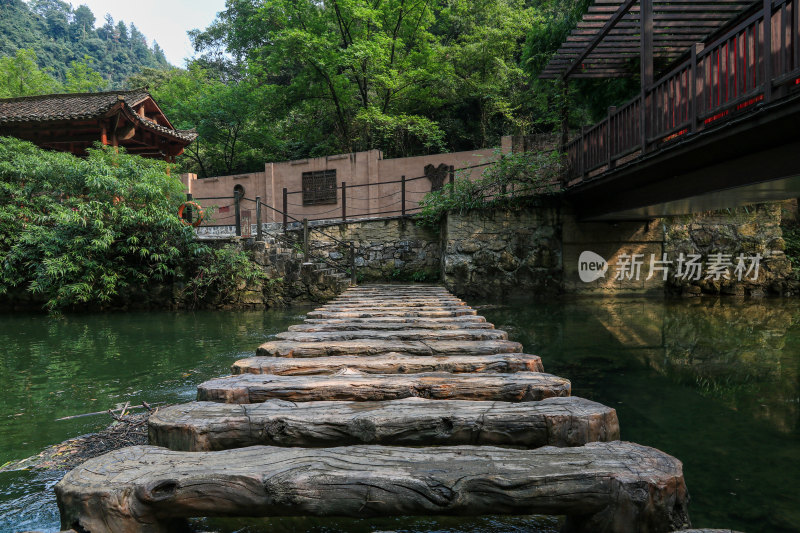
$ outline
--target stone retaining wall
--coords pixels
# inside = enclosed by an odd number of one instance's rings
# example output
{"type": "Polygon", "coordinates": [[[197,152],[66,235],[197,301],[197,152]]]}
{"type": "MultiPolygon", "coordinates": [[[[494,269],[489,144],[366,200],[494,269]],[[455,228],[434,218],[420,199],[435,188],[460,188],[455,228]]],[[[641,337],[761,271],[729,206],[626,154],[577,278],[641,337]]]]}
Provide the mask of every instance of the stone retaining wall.
{"type": "MultiPolygon", "coordinates": [[[[310,241],[313,247],[313,254],[320,255],[342,264],[349,265],[350,259],[349,242],[353,241],[355,250],[355,263],[360,281],[437,281],[440,277],[441,249],[439,232],[419,226],[410,218],[395,217],[382,219],[359,221],[317,227],[323,232],[313,231],[310,236],[310,241]]],[[[289,230],[289,234],[296,243],[302,242],[302,230],[289,230]]]]}
{"type": "Polygon", "coordinates": [[[686,216],[643,221],[615,222],[580,222],[568,207],[556,205],[532,207],[517,211],[478,211],[461,214],[450,214],[442,226],[442,268],[444,284],[459,296],[500,298],[513,294],[542,294],[559,292],[600,295],[677,293],[686,296],[705,294],[714,295],[724,294],[760,296],[767,294],[791,295],[800,293],[800,284],[793,278],[791,265],[784,252],[781,224],[782,218],[796,216],[797,202],[780,202],[686,216]],[[578,262],[583,252],[592,252],[607,262],[608,270],[592,282],[581,280],[578,262]],[[703,271],[699,278],[675,278],[681,254],[698,256],[703,271]],[[734,269],[741,253],[750,267],[750,259],[760,255],[758,275],[753,272],[739,281],[734,269]],[[708,278],[708,268],[718,254],[731,263],[728,278],[708,278]],[[650,271],[651,261],[663,261],[665,253],[668,264],[667,281],[659,270],[650,271]],[[634,255],[641,263],[638,272],[619,275],[634,255]]]}
{"type": "Polygon", "coordinates": [[[443,280],[446,286],[457,295],[487,298],[494,298],[522,292],[533,293],[558,293],[562,284],[562,256],[560,211],[558,207],[544,206],[517,211],[487,211],[449,214],[443,224],[443,245],[442,264],[443,280]]]}

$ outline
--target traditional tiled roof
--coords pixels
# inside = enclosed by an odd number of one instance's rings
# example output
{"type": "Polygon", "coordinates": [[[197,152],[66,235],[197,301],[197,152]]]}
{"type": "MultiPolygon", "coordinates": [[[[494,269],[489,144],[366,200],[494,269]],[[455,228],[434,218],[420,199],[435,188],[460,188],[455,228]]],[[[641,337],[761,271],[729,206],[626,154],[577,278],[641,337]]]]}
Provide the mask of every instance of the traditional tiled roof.
{"type": "Polygon", "coordinates": [[[139,116],[132,107],[151,97],[146,87],[127,91],[115,91],[91,93],[63,94],[54,94],[4,99],[0,99],[0,126],[36,122],[57,122],[100,118],[107,114],[113,107],[121,102],[127,116],[145,128],[191,143],[198,135],[192,130],[179,130],[163,126],[139,116]]]}

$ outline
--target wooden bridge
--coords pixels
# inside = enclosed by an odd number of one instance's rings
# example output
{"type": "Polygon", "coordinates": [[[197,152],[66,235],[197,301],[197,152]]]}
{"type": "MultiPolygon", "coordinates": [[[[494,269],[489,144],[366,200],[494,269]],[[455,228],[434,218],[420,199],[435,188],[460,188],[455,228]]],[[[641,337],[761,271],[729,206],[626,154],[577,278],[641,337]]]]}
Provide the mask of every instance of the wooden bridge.
{"type": "Polygon", "coordinates": [[[353,287],[331,303],[309,314],[307,320],[259,347],[256,356],[236,362],[231,375],[200,384],[197,402],[162,409],[150,418],[150,445],[125,448],[88,461],[68,474],[56,487],[63,528],[94,533],[180,531],[190,516],[342,516],[528,514],[567,515],[566,530],[578,532],[668,532],[688,526],[688,497],[680,461],[658,450],[619,440],[619,424],[613,408],[570,395],[569,380],[544,373],[540,357],[522,353],[522,347],[441,287],[423,285],[353,287]]]}
{"type": "Polygon", "coordinates": [[[640,77],[641,92],[624,105],[609,108],[607,117],[564,144],[568,159],[567,192],[582,218],[598,220],[645,219],[800,196],[800,127],[800,0],[597,0],[540,76],[561,79],[565,85],[573,78],[640,77]]]}

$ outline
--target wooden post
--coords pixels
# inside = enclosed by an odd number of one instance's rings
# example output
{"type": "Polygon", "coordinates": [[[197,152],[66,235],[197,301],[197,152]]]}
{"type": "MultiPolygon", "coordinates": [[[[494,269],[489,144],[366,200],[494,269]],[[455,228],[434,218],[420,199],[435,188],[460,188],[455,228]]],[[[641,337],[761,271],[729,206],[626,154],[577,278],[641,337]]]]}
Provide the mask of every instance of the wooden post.
{"type": "Polygon", "coordinates": [[[772,94],[772,27],[772,4],[773,0],[763,0],[763,45],[762,49],[764,69],[764,102],[770,101],[772,94]]]}
{"type": "Polygon", "coordinates": [[[561,79],[562,87],[562,95],[560,110],[561,128],[560,151],[565,154],[566,150],[566,147],[568,143],[569,130],[568,121],[569,114],[568,101],[569,94],[567,89],[569,88],[567,79],[561,79]]]}
{"type": "Polygon", "coordinates": [[[450,187],[451,185],[450,192],[451,196],[453,196],[455,187],[454,184],[454,166],[450,164],[449,169],[449,181],[450,187]]]}
{"type": "Polygon", "coordinates": [[[283,196],[283,229],[285,233],[288,229],[288,190],[284,187],[282,192],[283,196]]]}
{"type": "Polygon", "coordinates": [[[256,226],[257,224],[256,232],[256,240],[259,242],[263,240],[262,227],[261,197],[257,195],[255,199],[256,203],[256,226]]]}
{"type": "Polygon", "coordinates": [[[237,237],[241,237],[241,215],[240,204],[239,191],[234,191],[235,220],[236,228],[235,233],[237,237]]]}
{"type": "Polygon", "coordinates": [[[304,217],[303,222],[303,261],[308,263],[309,255],[309,226],[308,219],[304,217]]]}
{"type": "Polygon", "coordinates": [[[401,175],[401,214],[404,218],[406,214],[406,179],[405,175],[401,175]]]}
{"type": "Polygon", "coordinates": [[[581,159],[580,174],[583,179],[587,173],[586,169],[588,168],[587,161],[587,154],[586,135],[585,135],[587,127],[585,125],[581,127],[581,136],[580,147],[581,153],[580,155],[581,159]]]}
{"type": "Polygon", "coordinates": [[[615,168],[615,160],[613,159],[614,151],[614,142],[615,136],[612,129],[612,117],[616,110],[616,106],[609,106],[607,112],[607,126],[606,130],[607,136],[607,152],[608,170],[615,168]]]}
{"type": "MultiPolygon", "coordinates": [[[[185,219],[190,223],[188,224],[192,224],[193,220],[193,211],[191,206],[190,205],[186,207],[185,214],[185,219]]],[[[191,193],[187,193],[186,198],[187,196],[187,201],[191,201],[193,200],[193,196],[191,193]]]]}
{"type": "Polygon", "coordinates": [[[653,40],[653,0],[640,0],[640,47],[641,104],[640,108],[641,122],[641,147],[643,155],[646,152],[647,146],[648,128],[647,119],[647,93],[653,83],[654,70],[653,59],[653,53],[654,49],[653,40]]]}
{"type": "Polygon", "coordinates": [[[690,132],[696,132],[698,128],[698,116],[700,112],[700,102],[704,93],[703,89],[704,75],[699,71],[697,55],[704,49],[704,43],[696,43],[691,50],[691,94],[690,109],[691,117],[690,132]]]}
{"type": "Polygon", "coordinates": [[[800,68],[800,3],[796,0],[795,1],[792,6],[791,37],[793,48],[793,61],[792,68],[796,69],[800,68]]]}
{"type": "Polygon", "coordinates": [[[346,195],[347,191],[346,182],[342,182],[341,188],[342,200],[342,222],[346,221],[347,217],[347,206],[346,195]]]}
{"type": "Polygon", "coordinates": [[[349,246],[350,244],[350,258],[351,280],[351,285],[353,286],[357,285],[357,279],[355,259],[355,251],[354,242],[350,240],[349,246]]]}

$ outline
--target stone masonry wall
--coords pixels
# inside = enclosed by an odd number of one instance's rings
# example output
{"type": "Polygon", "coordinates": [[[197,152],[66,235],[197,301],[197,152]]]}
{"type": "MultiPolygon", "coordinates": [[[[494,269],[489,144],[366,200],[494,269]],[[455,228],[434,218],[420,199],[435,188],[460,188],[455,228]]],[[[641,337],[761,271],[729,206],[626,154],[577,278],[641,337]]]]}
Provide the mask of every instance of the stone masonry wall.
{"type": "Polygon", "coordinates": [[[467,297],[496,298],[521,292],[538,293],[555,293],[560,291],[562,280],[561,223],[558,207],[544,206],[517,211],[487,211],[449,214],[443,224],[443,244],[442,271],[444,284],[457,295],[467,297]]]}
{"type": "MultiPolygon", "coordinates": [[[[312,253],[324,256],[339,263],[349,265],[350,259],[349,246],[345,246],[333,240],[329,235],[345,243],[353,242],[355,249],[355,262],[359,281],[389,281],[393,280],[420,281],[435,281],[439,279],[441,252],[439,232],[419,226],[412,219],[395,217],[375,220],[357,221],[320,227],[321,232],[312,230],[309,239],[313,248],[312,253]]],[[[293,230],[288,233],[296,243],[302,242],[302,230],[293,230]]]]}
{"type": "Polygon", "coordinates": [[[721,294],[760,296],[766,294],[800,294],[800,283],[794,280],[790,263],[785,254],[781,226],[782,217],[797,211],[787,210],[786,203],[773,203],[714,212],[646,221],[608,222],[580,222],[567,206],[540,206],[518,211],[480,211],[449,215],[443,225],[442,273],[445,285],[460,296],[499,298],[519,293],[537,294],[559,292],[602,295],[635,294],[662,295],[666,292],[684,295],[721,294]],[[729,279],[706,279],[711,254],[724,254],[735,263],[739,253],[749,258],[759,253],[762,257],[757,278],[738,281],[731,266],[729,279]],[[584,283],[579,277],[579,257],[583,251],[591,251],[608,261],[608,271],[596,280],[584,283]],[[700,255],[703,267],[700,279],[675,279],[680,253],[700,255]],[[634,277],[618,279],[617,272],[620,264],[635,254],[644,259],[640,272],[634,277]],[[660,261],[665,253],[669,262],[667,281],[661,273],[649,277],[650,256],[660,261]]]}
{"type": "Polygon", "coordinates": [[[745,275],[741,283],[733,276],[729,279],[715,279],[684,280],[671,278],[667,286],[670,291],[684,295],[723,294],[760,296],[768,293],[775,294],[796,293],[798,288],[791,275],[791,265],[784,252],[785,248],[781,226],[784,203],[771,203],[711,212],[684,217],[674,217],[663,221],[664,235],[664,251],[670,260],[674,260],[681,255],[697,254],[701,256],[703,264],[708,264],[711,254],[729,254],[734,264],[741,253],[748,258],[759,254],[762,258],[757,279],[745,275]]]}

